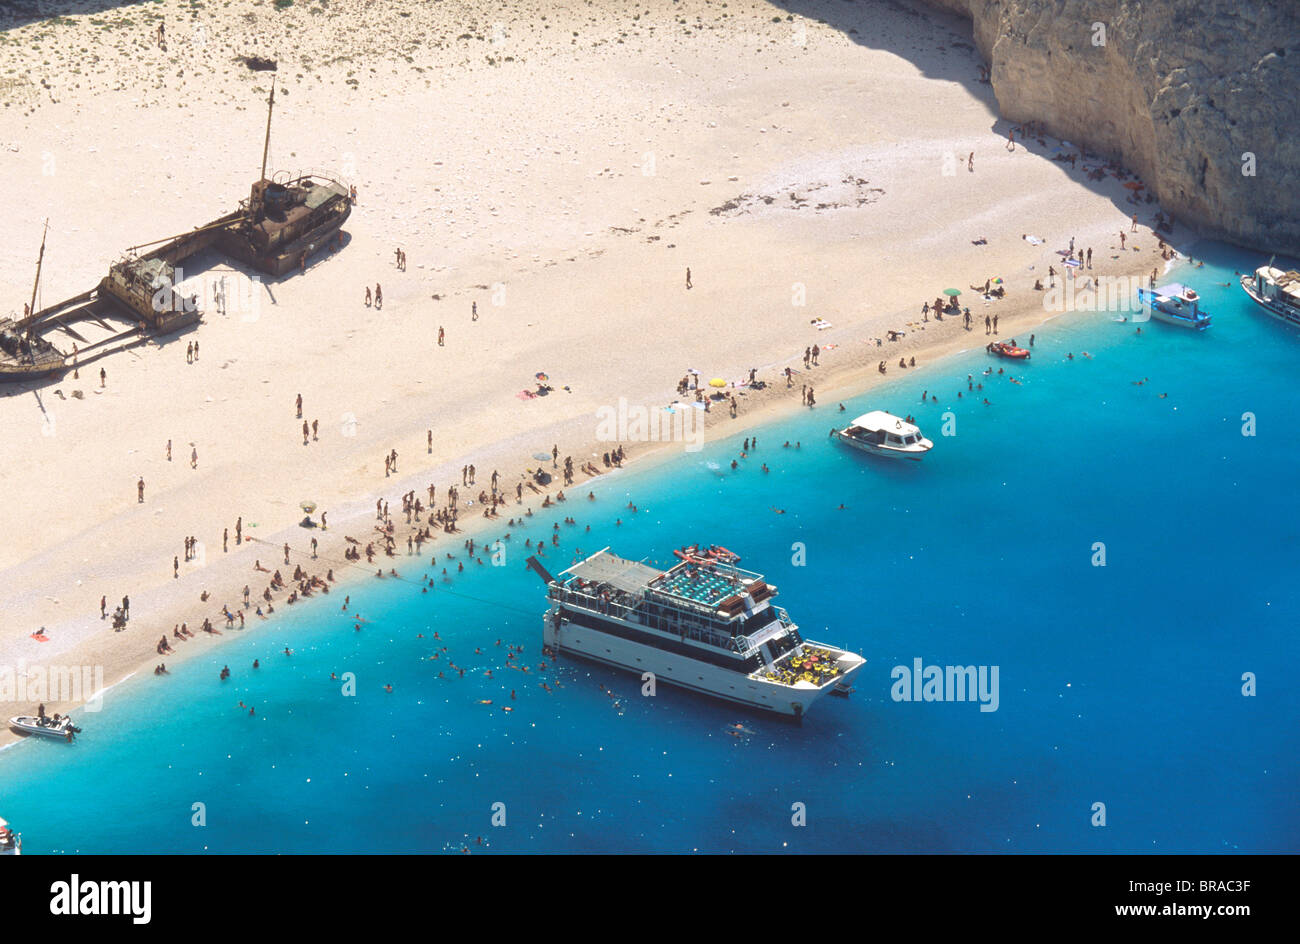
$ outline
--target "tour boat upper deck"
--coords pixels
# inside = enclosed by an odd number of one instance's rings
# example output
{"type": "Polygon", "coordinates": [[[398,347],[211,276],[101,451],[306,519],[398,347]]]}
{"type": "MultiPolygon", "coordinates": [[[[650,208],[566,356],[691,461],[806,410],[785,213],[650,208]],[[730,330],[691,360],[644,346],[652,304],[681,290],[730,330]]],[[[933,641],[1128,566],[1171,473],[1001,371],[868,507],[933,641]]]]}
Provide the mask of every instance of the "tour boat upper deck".
{"type": "MultiPolygon", "coordinates": [[[[698,557],[689,557],[666,570],[618,557],[605,549],[563,571],[557,590],[564,602],[605,614],[626,615],[636,610],[639,616],[674,616],[685,624],[705,623],[730,636],[743,631],[757,615],[768,609],[770,600],[776,595],[776,588],[766,582],[761,574],[742,569],[728,562],[698,557]]],[[[777,619],[790,620],[777,607],[777,619]]]]}

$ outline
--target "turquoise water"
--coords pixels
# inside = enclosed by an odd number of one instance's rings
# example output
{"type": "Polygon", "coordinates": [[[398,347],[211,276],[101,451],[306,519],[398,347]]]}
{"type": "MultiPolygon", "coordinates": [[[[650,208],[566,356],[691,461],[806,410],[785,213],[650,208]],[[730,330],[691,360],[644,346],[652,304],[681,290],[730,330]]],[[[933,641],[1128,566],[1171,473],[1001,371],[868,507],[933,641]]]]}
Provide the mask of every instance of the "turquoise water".
{"type": "MultiPolygon", "coordinates": [[[[170,679],[134,678],[112,693],[99,714],[79,713],[85,734],[75,746],[27,742],[0,753],[0,811],[24,833],[25,852],[302,852],[551,851],[1248,852],[1297,850],[1297,707],[1297,483],[1300,335],[1253,310],[1230,273],[1260,264],[1245,252],[1202,245],[1211,266],[1172,274],[1201,290],[1216,322],[1204,336],[1152,322],[1141,333],[1104,315],[1061,318],[1038,330],[1032,364],[1008,367],[1022,384],[979,373],[994,362],[978,349],[846,403],[850,417],[872,406],[915,415],[937,446],[922,464],[893,465],[845,451],[825,439],[838,416],[833,403],[758,430],[759,447],[732,472],[742,436],[604,481],[596,503],[573,500],[514,534],[505,567],[473,566],[424,595],[416,582],[371,581],[350,594],[368,623],[357,633],[333,593],[177,667],[170,679]],[[851,698],[819,701],[801,727],[664,687],[643,699],[638,677],[571,661],[539,669],[543,585],[523,568],[523,538],[544,536],[564,514],[576,515],[550,565],[601,547],[667,564],[674,546],[699,540],[727,545],[780,586],[781,601],[809,637],[857,649],[869,659],[851,698]],[[920,658],[927,664],[998,666],[999,710],[981,713],[975,703],[893,701],[891,670],[920,658]],[[505,646],[524,645],[528,674],[506,667],[505,646]],[[984,382],[990,407],[965,392],[967,373],[984,382]],[[356,673],[356,696],[346,698],[330,674],[356,673]],[[1242,697],[1244,672],[1257,673],[1258,695],[1242,697]],[[1245,412],[1256,415],[1257,436],[1241,435],[1245,412]],[[956,436],[939,435],[946,411],[955,416],[956,436]],[[794,803],[805,804],[807,826],[792,826],[794,803]],[[1095,541],[1105,543],[1106,567],[1093,566],[1095,541]],[[1105,804],[1106,826],[1092,826],[1095,803],[1105,804]],[[194,803],[204,804],[206,826],[192,825],[194,803]],[[505,826],[491,825],[495,803],[504,804],[505,826]],[[921,406],[922,388],[941,398],[921,406]]],[[[459,550],[459,539],[441,539],[440,553],[459,550]]]]}

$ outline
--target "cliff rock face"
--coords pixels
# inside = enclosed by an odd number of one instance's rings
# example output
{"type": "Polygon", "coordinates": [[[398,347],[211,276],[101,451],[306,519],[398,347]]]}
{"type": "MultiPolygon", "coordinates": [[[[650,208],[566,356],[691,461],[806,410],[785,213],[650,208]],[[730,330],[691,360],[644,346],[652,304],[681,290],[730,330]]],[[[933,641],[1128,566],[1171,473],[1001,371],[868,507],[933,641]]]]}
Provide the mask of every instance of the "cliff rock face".
{"type": "Polygon", "coordinates": [[[1003,117],[1014,122],[1037,120],[1052,134],[1114,158],[1141,176],[1166,210],[1207,235],[1265,251],[1300,256],[1300,36],[1300,3],[1295,0],[927,0],[931,5],[972,18],[977,46],[991,67],[991,81],[1003,117]]]}

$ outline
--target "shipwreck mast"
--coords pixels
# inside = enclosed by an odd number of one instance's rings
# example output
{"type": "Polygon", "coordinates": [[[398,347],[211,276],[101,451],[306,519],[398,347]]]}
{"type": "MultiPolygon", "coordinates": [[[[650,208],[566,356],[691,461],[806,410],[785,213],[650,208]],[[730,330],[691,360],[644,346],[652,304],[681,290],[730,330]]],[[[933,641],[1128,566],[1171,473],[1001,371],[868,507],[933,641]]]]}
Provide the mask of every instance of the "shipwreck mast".
{"type": "MultiPolygon", "coordinates": [[[[33,318],[36,312],[36,299],[38,290],[46,239],[46,235],[48,231],[48,217],[45,222],[36,270],[31,301],[28,314],[29,319],[33,318]]],[[[29,340],[33,334],[34,321],[29,321],[27,332],[29,340]]]]}
{"type": "Polygon", "coordinates": [[[248,219],[254,223],[258,223],[264,218],[265,210],[265,194],[270,183],[266,177],[266,173],[275,89],[275,76],[273,76],[269,101],[261,173],[260,179],[251,186],[248,206],[248,219]]]}
{"type": "Polygon", "coordinates": [[[275,77],[273,75],[268,107],[268,114],[264,145],[264,149],[260,180],[266,180],[266,167],[269,148],[269,142],[271,127],[271,120],[274,103],[275,85],[275,77]]]}

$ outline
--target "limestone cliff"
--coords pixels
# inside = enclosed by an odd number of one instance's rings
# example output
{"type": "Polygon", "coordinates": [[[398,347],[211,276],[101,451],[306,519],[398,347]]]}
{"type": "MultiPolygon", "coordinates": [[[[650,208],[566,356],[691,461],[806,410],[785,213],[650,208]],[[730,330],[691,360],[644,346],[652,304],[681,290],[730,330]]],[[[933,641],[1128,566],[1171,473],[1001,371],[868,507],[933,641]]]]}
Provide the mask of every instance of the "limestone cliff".
{"type": "Polygon", "coordinates": [[[1141,176],[1167,211],[1205,234],[1265,251],[1300,256],[1300,11],[1298,0],[925,0],[930,4],[972,19],[977,47],[990,65],[992,84],[1002,117],[1015,122],[1038,120],[1050,133],[1116,159],[1141,176]]]}

